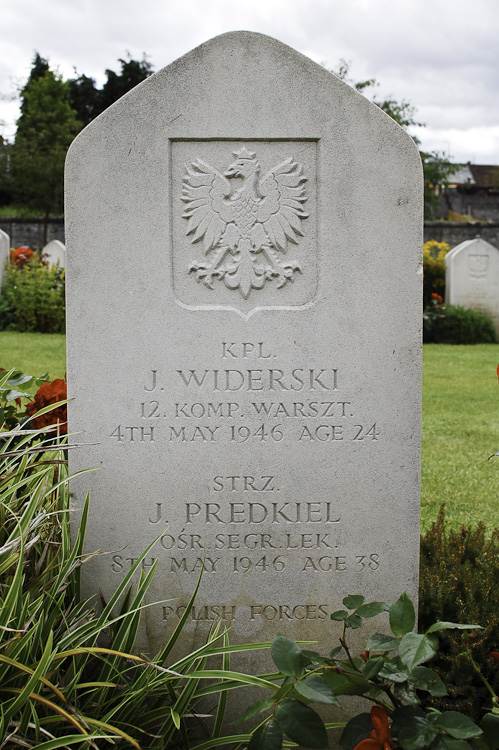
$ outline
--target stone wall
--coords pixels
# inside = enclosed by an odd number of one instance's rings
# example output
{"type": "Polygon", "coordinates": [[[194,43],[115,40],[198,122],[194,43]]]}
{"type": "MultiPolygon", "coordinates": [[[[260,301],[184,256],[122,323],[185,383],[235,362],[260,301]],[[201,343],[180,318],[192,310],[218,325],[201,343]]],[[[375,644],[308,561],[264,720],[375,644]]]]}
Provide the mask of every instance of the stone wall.
{"type": "MultiPolygon", "coordinates": [[[[473,239],[478,235],[499,249],[499,222],[477,222],[471,223],[458,222],[424,221],[424,241],[433,240],[448,242],[453,248],[466,240],[473,239]]],[[[43,247],[45,243],[43,241],[44,219],[35,219],[23,220],[12,218],[0,219],[0,228],[10,236],[11,247],[16,247],[25,245],[34,249],[43,247]]],[[[64,218],[49,219],[48,236],[48,241],[55,239],[65,243],[64,218]]]]}
{"type": "Polygon", "coordinates": [[[424,226],[424,241],[435,240],[440,242],[445,241],[453,248],[465,241],[474,239],[478,236],[485,240],[499,249],[499,222],[457,222],[425,221],[424,226]]]}
{"type": "MultiPolygon", "coordinates": [[[[23,220],[16,218],[0,218],[0,229],[9,234],[11,247],[27,246],[34,250],[40,249],[46,244],[44,241],[44,219],[37,219],[35,218],[23,220]]],[[[48,231],[47,242],[54,240],[58,240],[65,243],[64,218],[48,219],[48,231]]]]}

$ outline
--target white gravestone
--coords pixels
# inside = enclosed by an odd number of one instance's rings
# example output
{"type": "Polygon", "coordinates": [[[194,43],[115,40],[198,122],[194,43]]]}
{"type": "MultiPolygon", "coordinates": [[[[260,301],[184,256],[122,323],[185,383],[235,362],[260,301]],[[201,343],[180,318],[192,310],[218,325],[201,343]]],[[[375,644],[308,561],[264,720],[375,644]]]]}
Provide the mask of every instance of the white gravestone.
{"type": "Polygon", "coordinates": [[[499,249],[482,239],[478,237],[472,240],[465,241],[454,248],[446,255],[446,303],[485,313],[491,317],[499,333],[499,249]]]}
{"type": "Polygon", "coordinates": [[[2,230],[0,230],[0,294],[1,292],[1,288],[5,266],[9,260],[10,246],[10,239],[9,235],[2,230]]]}
{"type": "Polygon", "coordinates": [[[72,144],[67,163],[68,384],[70,429],[89,445],[71,454],[71,470],[94,466],[103,469],[76,480],[73,487],[81,505],[88,487],[92,496],[86,548],[111,551],[86,567],[86,591],[110,593],[148,542],[160,536],[145,564],[159,563],[149,600],[170,600],[147,611],[149,648],[155,652],[177,624],[204,564],[203,582],[184,639],[193,641],[218,619],[231,628],[232,643],[270,639],[277,633],[330,642],[330,616],[347,593],[363,593],[368,599],[395,600],[405,588],[415,597],[418,583],[422,278],[422,184],[420,159],[414,142],[392,119],[331,73],[274,39],[250,32],[233,32],[211,40],[143,82],[88,126],[72,144]]]}
{"type": "Polygon", "coordinates": [[[58,265],[62,268],[65,268],[66,264],[66,247],[60,240],[51,240],[42,248],[42,255],[51,267],[58,265]]]}

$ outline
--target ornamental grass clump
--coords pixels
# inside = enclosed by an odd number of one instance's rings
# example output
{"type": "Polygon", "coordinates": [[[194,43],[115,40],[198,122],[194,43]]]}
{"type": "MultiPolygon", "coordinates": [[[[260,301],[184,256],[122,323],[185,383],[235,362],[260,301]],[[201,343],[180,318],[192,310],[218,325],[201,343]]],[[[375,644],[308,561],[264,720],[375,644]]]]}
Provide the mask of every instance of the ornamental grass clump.
{"type": "MultiPolygon", "coordinates": [[[[65,452],[76,447],[44,426],[41,430],[22,430],[18,424],[14,429],[0,431],[0,747],[8,749],[30,747],[41,750],[78,745],[85,748],[122,747],[160,749],[188,747],[191,731],[207,735],[195,706],[203,696],[206,705],[215,707],[209,736],[216,739],[222,732],[227,692],[245,684],[274,687],[268,680],[230,672],[230,653],[258,647],[250,645],[239,649],[229,646],[227,633],[216,625],[200,648],[173,661],[170,655],[190,614],[195,594],[161,652],[151,659],[137,650],[137,634],[144,600],[155,569],[145,572],[140,568],[154,541],[138,559],[100,611],[80,594],[81,567],[91,556],[82,552],[89,501],[87,497],[75,543],[71,544],[69,527],[71,510],[65,452]]],[[[31,417],[32,424],[62,405],[55,401],[31,417]]],[[[11,373],[6,373],[0,383],[5,385],[11,373]]]]}

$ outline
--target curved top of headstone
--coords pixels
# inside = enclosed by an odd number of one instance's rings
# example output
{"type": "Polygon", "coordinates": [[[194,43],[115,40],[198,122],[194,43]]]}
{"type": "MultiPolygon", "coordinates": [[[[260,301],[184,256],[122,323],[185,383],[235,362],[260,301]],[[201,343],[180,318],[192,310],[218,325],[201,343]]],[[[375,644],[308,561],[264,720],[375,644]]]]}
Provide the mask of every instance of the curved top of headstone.
{"type": "Polygon", "coordinates": [[[476,251],[489,253],[494,251],[499,252],[498,248],[480,237],[477,237],[473,239],[464,241],[455,247],[449,252],[447,254],[445,258],[446,265],[455,260],[456,256],[466,251],[471,251],[476,252],[476,251]]]}
{"type": "Polygon", "coordinates": [[[152,120],[163,125],[168,138],[182,137],[188,131],[190,137],[200,136],[226,137],[229,129],[239,137],[266,138],[279,132],[279,137],[299,138],[301,128],[305,137],[310,137],[310,123],[315,121],[317,133],[325,126],[336,129],[336,134],[352,141],[366,130],[359,126],[359,120],[370,122],[368,130],[383,131],[393,141],[401,141],[413,154],[414,162],[419,167],[419,153],[413,140],[392,118],[337,76],[299,52],[274,38],[256,32],[232,31],[210,39],[147,78],[92,121],[76,138],[69,151],[69,159],[97,131],[104,127],[146,127],[152,120]]]}

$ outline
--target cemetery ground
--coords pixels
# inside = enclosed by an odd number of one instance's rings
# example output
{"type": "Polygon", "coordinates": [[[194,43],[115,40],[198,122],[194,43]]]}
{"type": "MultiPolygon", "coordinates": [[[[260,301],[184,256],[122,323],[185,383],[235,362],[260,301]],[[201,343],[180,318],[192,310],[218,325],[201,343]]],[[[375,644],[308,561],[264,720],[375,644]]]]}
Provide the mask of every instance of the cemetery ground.
{"type": "MultiPolygon", "coordinates": [[[[482,520],[490,530],[499,526],[499,508],[497,504],[497,491],[499,479],[499,457],[488,460],[491,455],[499,450],[499,424],[494,406],[499,396],[496,374],[498,359],[498,346],[491,344],[463,346],[428,344],[423,346],[423,426],[422,459],[421,524],[422,532],[427,530],[435,519],[442,504],[446,505],[446,517],[450,526],[473,525],[482,520]]],[[[0,332],[1,367],[16,368],[28,374],[39,376],[48,371],[51,380],[65,377],[65,336],[56,334],[0,332]]]]}

